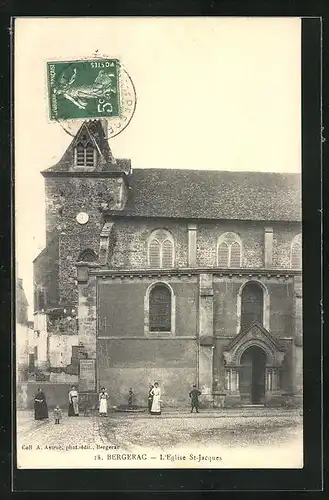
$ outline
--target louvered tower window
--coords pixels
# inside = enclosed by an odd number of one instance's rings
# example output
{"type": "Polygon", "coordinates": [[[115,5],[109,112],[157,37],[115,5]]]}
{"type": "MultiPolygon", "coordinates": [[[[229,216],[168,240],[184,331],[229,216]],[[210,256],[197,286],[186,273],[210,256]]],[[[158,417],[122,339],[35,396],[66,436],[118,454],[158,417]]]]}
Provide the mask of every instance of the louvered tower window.
{"type": "Polygon", "coordinates": [[[79,142],[76,147],[75,150],[75,160],[76,166],[86,166],[90,167],[96,165],[96,151],[92,144],[89,142],[85,144],[81,142],[79,142]]]}

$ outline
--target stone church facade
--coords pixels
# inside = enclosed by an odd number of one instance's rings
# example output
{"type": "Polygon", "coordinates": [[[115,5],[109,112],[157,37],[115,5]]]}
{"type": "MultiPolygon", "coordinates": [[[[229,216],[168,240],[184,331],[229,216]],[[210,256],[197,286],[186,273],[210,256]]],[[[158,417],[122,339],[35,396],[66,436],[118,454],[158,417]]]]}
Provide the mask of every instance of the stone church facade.
{"type": "Polygon", "coordinates": [[[46,194],[46,247],[34,261],[35,301],[35,318],[51,332],[78,335],[79,342],[71,363],[77,367],[80,391],[96,391],[105,385],[112,405],[125,404],[130,387],[134,391],[136,404],[146,405],[149,382],[159,381],[164,406],[187,406],[189,389],[195,382],[201,389],[203,406],[280,405],[292,399],[300,402],[302,395],[302,257],[300,175],[293,174],[164,169],[132,169],[130,160],[114,158],[106,139],[106,131],[101,121],[93,120],[83,124],[59,163],[43,171],[46,194]]]}

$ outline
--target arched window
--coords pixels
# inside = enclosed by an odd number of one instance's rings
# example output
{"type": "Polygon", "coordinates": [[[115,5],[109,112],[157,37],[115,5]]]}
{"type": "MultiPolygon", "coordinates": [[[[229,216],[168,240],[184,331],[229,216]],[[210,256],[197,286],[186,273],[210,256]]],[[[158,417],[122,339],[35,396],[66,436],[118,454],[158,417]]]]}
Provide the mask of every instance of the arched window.
{"type": "Polygon", "coordinates": [[[75,162],[76,166],[95,166],[96,164],[96,150],[93,145],[89,142],[86,143],[80,142],[76,145],[75,152],[75,162]]]}
{"type": "Polygon", "coordinates": [[[95,253],[92,249],[85,249],[79,254],[78,259],[79,262],[93,262],[97,260],[97,257],[95,253]]]}
{"type": "Polygon", "coordinates": [[[292,269],[301,269],[302,267],[302,236],[303,235],[299,234],[293,238],[291,245],[291,249],[290,264],[292,269]]]}
{"type": "Polygon", "coordinates": [[[238,235],[234,233],[228,232],[221,235],[218,240],[217,251],[217,263],[218,267],[231,268],[237,268],[241,267],[242,257],[242,246],[241,241],[238,235]]]}
{"type": "Polygon", "coordinates": [[[248,282],[244,287],[242,291],[241,304],[241,328],[242,330],[246,328],[256,321],[263,325],[263,317],[264,305],[263,290],[259,284],[254,282],[248,282]]]}
{"type": "Polygon", "coordinates": [[[148,242],[148,265],[152,268],[168,268],[174,266],[174,241],[172,236],[170,232],[164,229],[159,229],[152,232],[148,242]]]}
{"type": "Polygon", "coordinates": [[[167,286],[163,284],[159,284],[154,286],[151,291],[149,295],[149,331],[152,332],[158,331],[159,332],[171,332],[171,293],[167,286]]]}

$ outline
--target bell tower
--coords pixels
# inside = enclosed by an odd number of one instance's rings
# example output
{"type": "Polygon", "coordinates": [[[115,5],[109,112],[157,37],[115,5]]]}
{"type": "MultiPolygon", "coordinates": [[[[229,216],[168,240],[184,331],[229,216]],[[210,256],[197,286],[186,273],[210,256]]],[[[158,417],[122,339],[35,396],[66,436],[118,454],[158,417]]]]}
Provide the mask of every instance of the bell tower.
{"type": "Polygon", "coordinates": [[[76,262],[87,257],[100,265],[105,265],[104,257],[99,264],[100,243],[106,222],[103,214],[104,210],[123,210],[128,196],[128,180],[131,169],[130,159],[115,159],[108,144],[105,120],[90,120],[83,123],[59,162],[53,166],[41,172],[45,180],[46,216],[46,247],[34,261],[35,284],[44,290],[46,307],[75,307],[77,303],[76,262]]]}

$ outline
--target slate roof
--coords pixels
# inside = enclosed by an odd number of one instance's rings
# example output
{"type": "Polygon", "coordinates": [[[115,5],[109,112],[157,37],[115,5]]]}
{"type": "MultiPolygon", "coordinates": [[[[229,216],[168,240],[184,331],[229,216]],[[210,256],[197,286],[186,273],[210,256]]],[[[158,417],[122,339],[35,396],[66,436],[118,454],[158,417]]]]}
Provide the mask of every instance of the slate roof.
{"type": "Polygon", "coordinates": [[[130,188],[127,205],[121,215],[178,218],[221,219],[278,221],[301,221],[301,176],[297,174],[279,173],[196,170],[168,169],[134,169],[129,179],[130,188]]]}

